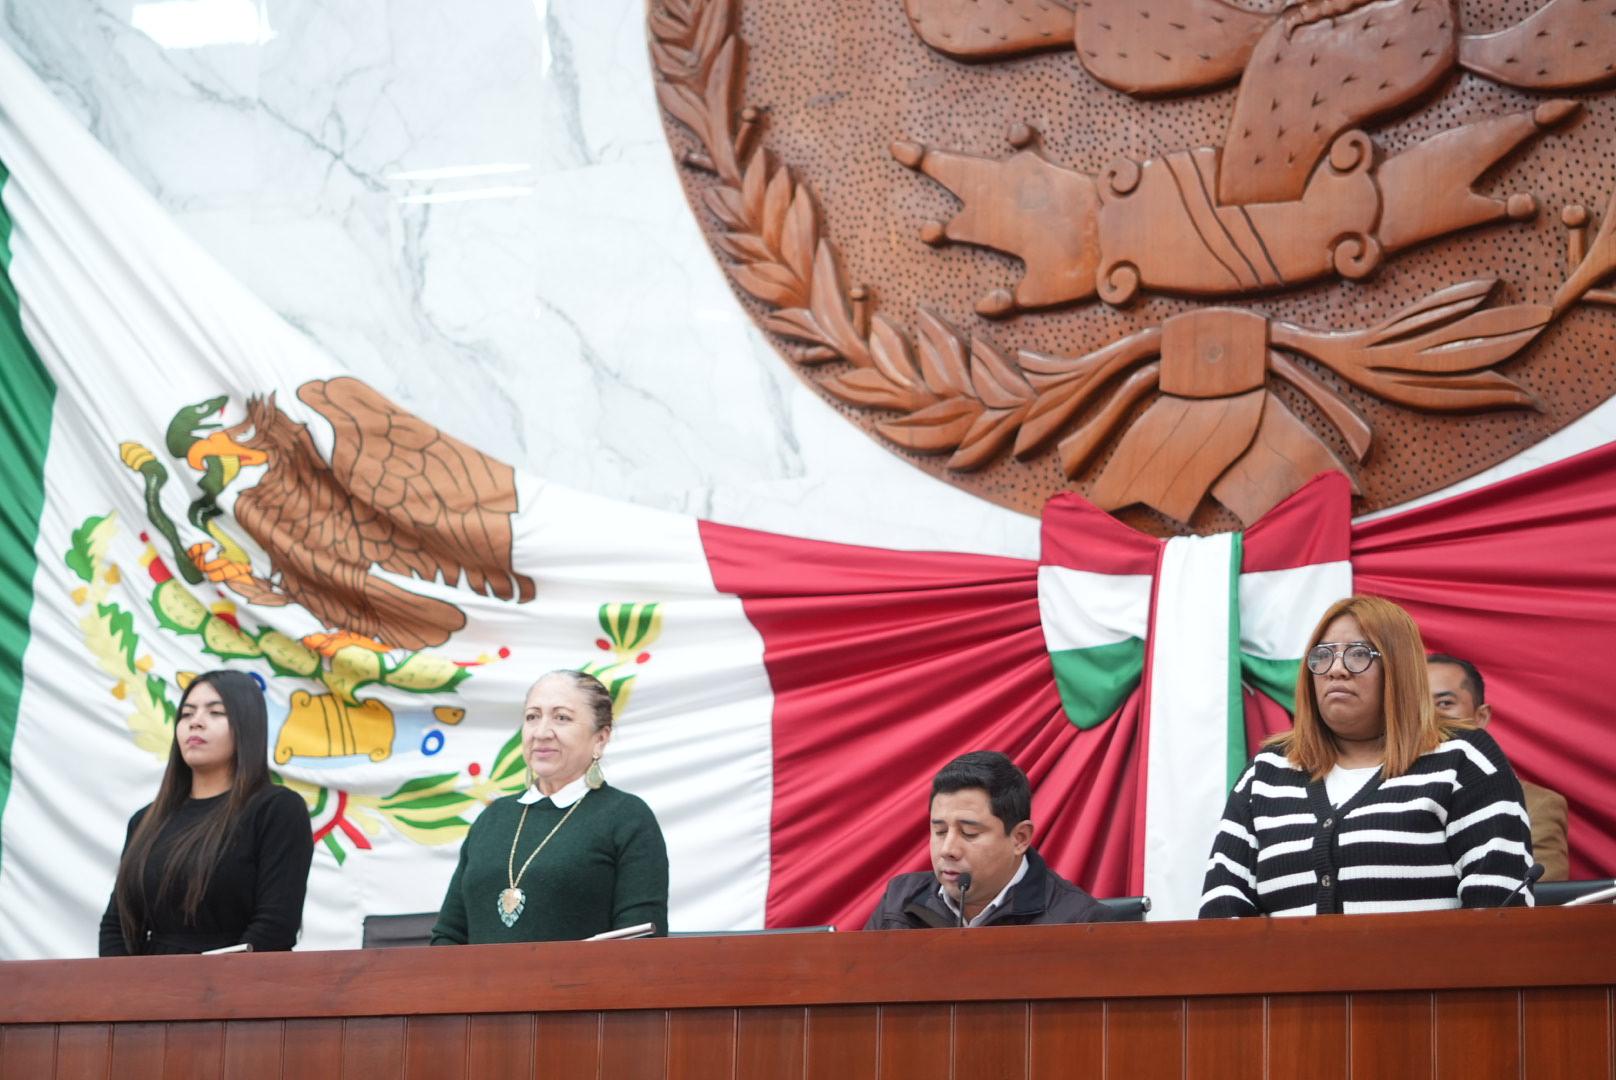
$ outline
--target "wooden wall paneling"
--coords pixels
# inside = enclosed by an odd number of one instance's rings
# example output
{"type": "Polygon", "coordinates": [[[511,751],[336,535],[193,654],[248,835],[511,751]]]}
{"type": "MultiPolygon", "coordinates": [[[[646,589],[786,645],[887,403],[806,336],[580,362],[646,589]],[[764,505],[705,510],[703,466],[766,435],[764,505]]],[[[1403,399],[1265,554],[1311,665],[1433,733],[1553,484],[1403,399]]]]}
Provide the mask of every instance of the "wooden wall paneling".
{"type": "Polygon", "coordinates": [[[406,1018],[399,1016],[387,1017],[358,1017],[345,1019],[342,1031],[342,1075],[345,1080],[403,1080],[405,1074],[406,1018]]]}
{"type": "Polygon", "coordinates": [[[881,1080],[934,1080],[951,1076],[952,1034],[955,1007],[945,1004],[894,1004],[880,1007],[878,1024],[878,1075],[881,1080]]]}
{"type": "Polygon", "coordinates": [[[736,1080],[804,1080],[806,1009],[799,1007],[764,1007],[741,1009],[737,1017],[736,1040],[736,1080]]]}
{"type": "Polygon", "coordinates": [[[111,1038],[111,1026],[107,1024],[64,1024],[57,1027],[55,1061],[55,1075],[58,1080],[104,1080],[110,1076],[111,1038]]]}
{"type": "Polygon", "coordinates": [[[7,1080],[31,1080],[52,1075],[55,1065],[57,1025],[52,1024],[7,1025],[0,1033],[0,1076],[7,1080]]]}
{"type": "Polygon", "coordinates": [[[1184,1012],[1182,998],[1148,998],[1125,1000],[1108,1000],[1105,1004],[1105,1076],[1117,1080],[1155,1080],[1182,1077],[1184,1060],[1184,1012]]]}
{"type": "Polygon", "coordinates": [[[1519,992],[1482,989],[1478,991],[1446,991],[1435,994],[1435,1069],[1438,1080],[1516,1080],[1521,1070],[1522,1007],[1519,992]]]}
{"type": "Polygon", "coordinates": [[[819,1006],[808,1009],[805,1037],[805,1080],[859,1080],[878,1076],[878,1030],[879,1011],[876,1006],[819,1006]]]}
{"type": "Polygon", "coordinates": [[[1610,1077],[1613,1072],[1610,991],[1606,988],[1546,988],[1523,991],[1523,1074],[1527,1080],[1581,1080],[1585,1078],[1610,1077]]]}
{"type": "Polygon", "coordinates": [[[224,1043],[224,1024],[220,1021],[196,1021],[169,1024],[165,1042],[164,1065],[164,1080],[212,1080],[221,1075],[224,1043]]]}
{"type": "Polygon", "coordinates": [[[729,1080],[735,1076],[737,1009],[692,1009],[671,1011],[668,1018],[667,1039],[667,1077],[671,1080],[729,1080]]]}
{"type": "Polygon", "coordinates": [[[473,1015],[468,1021],[466,1067],[467,1075],[478,1080],[528,1080],[534,1071],[535,1016],[529,1013],[473,1015]]]}
{"type": "Polygon", "coordinates": [[[113,1029],[111,1062],[109,1070],[113,1076],[160,1076],[162,1072],[167,1025],[162,1023],[117,1023],[113,1029]]]}
{"type": "Polygon", "coordinates": [[[1366,993],[1353,995],[1349,1003],[1350,1073],[1352,1080],[1416,1080],[1434,1075],[1434,1003],[1432,993],[1366,993]]]}
{"type": "Polygon", "coordinates": [[[1265,1055],[1265,1000],[1261,997],[1216,997],[1187,1000],[1185,1004],[1185,1065],[1187,1080],[1240,1080],[1263,1076],[1265,1055]]]}
{"type": "MultiPolygon", "coordinates": [[[[279,1020],[243,1020],[226,1022],[223,1040],[221,1075],[232,1080],[281,1080],[283,1060],[284,1022],[279,1020]]],[[[384,1074],[376,1074],[379,1080],[384,1074]]]]}
{"type": "Polygon", "coordinates": [[[1101,1077],[1104,1067],[1105,1007],[1100,1001],[1036,1001],[1029,1004],[1029,1077],[1033,1080],[1053,1080],[1070,1077],[1101,1077]]]}
{"type": "Polygon", "coordinates": [[[1023,1080],[1028,1068],[1028,1002],[974,1002],[955,1005],[953,1040],[953,1075],[991,1080],[1023,1080]]]}
{"type": "Polygon", "coordinates": [[[341,1075],[343,1056],[344,1020],[322,1018],[318,1019],[291,1019],[284,1022],[282,1050],[282,1075],[289,1080],[300,1077],[325,1077],[341,1075]]]}
{"type": "Polygon", "coordinates": [[[405,1077],[409,1080],[458,1080],[466,1077],[469,1017],[462,1014],[428,1016],[412,1016],[406,1019],[405,1038],[405,1077]]]}
{"type": "Polygon", "coordinates": [[[1347,1080],[1349,1073],[1348,1021],[1349,1002],[1347,995],[1331,994],[1274,995],[1268,999],[1267,1034],[1268,1080],[1347,1080]]]}
{"type": "Polygon", "coordinates": [[[601,1031],[599,1076],[604,1080],[661,1080],[666,1075],[668,1014],[666,1010],[636,1010],[604,1013],[601,1031]]]}
{"type": "Polygon", "coordinates": [[[544,1013],[535,1015],[534,1053],[534,1080],[581,1080],[599,1075],[602,1035],[602,1015],[594,1012],[570,1012],[566,1013],[544,1013]]]}

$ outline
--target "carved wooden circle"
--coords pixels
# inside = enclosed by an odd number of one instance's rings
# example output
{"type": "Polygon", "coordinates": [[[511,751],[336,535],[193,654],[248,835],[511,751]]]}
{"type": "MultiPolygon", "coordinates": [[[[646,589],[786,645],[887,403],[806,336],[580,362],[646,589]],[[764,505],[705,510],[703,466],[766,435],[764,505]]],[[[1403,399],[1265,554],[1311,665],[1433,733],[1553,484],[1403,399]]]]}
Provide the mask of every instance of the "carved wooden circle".
{"type": "Polygon", "coordinates": [[[1159,533],[1228,529],[1254,517],[1325,460],[1355,479],[1363,512],[1437,490],[1533,445],[1608,398],[1616,381],[1616,5],[1564,0],[1446,4],[1439,0],[1319,0],[1294,7],[1187,0],[867,0],[807,7],[785,0],[652,0],[648,28],[664,121],[688,198],[739,298],[803,379],[881,444],[956,486],[1033,515],[1053,493],[1078,489],[1137,526],[1159,533]]]}

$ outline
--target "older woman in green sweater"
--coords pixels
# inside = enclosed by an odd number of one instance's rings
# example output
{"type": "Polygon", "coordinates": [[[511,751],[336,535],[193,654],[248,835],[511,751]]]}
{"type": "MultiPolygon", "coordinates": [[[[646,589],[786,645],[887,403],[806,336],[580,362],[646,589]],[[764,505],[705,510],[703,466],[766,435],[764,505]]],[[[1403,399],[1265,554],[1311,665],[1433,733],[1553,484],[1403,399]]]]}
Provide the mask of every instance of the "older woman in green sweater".
{"type": "Polygon", "coordinates": [[[526,697],[521,744],[532,782],[524,793],[494,801],[475,821],[464,842],[431,938],[434,945],[583,939],[610,930],[651,923],[659,934],[666,934],[669,878],[666,846],[654,814],[640,798],[606,785],[598,761],[612,733],[611,695],[597,679],[578,671],[554,671],[537,680],[526,697]]]}

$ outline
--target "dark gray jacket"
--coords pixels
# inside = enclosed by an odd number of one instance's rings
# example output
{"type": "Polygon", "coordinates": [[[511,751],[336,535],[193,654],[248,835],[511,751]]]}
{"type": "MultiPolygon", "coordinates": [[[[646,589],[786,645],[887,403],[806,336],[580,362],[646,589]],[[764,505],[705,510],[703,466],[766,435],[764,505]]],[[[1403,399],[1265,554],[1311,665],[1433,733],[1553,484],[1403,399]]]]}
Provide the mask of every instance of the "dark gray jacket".
{"type": "MultiPolygon", "coordinates": [[[[1082,889],[1054,873],[1035,850],[1027,850],[1027,872],[982,926],[1080,923],[1112,921],[1118,916],[1082,889]]],[[[941,899],[937,877],[928,871],[898,875],[890,882],[881,901],[865,925],[866,930],[957,927],[958,918],[941,899]]]]}

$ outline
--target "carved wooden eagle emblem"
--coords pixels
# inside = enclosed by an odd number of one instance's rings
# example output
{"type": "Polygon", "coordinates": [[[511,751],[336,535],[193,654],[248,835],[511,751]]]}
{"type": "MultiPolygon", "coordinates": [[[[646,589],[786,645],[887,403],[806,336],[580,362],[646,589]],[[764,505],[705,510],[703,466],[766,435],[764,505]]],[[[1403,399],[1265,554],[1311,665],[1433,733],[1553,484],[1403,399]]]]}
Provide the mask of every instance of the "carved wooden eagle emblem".
{"type": "Polygon", "coordinates": [[[1244,6],[1210,0],[867,0],[806,23],[771,5],[724,0],[661,0],[649,14],[652,58],[686,186],[737,289],[807,380],[889,444],[958,484],[1029,512],[1067,486],[1155,531],[1208,530],[1254,520],[1321,469],[1346,473],[1367,510],[1435,489],[1533,442],[1616,390],[1609,351],[1589,353],[1591,308],[1616,304],[1616,116],[1616,8],[1583,0],[1548,0],[1524,18],[1507,5],[1436,0],[1331,0],[1244,6]]]}

